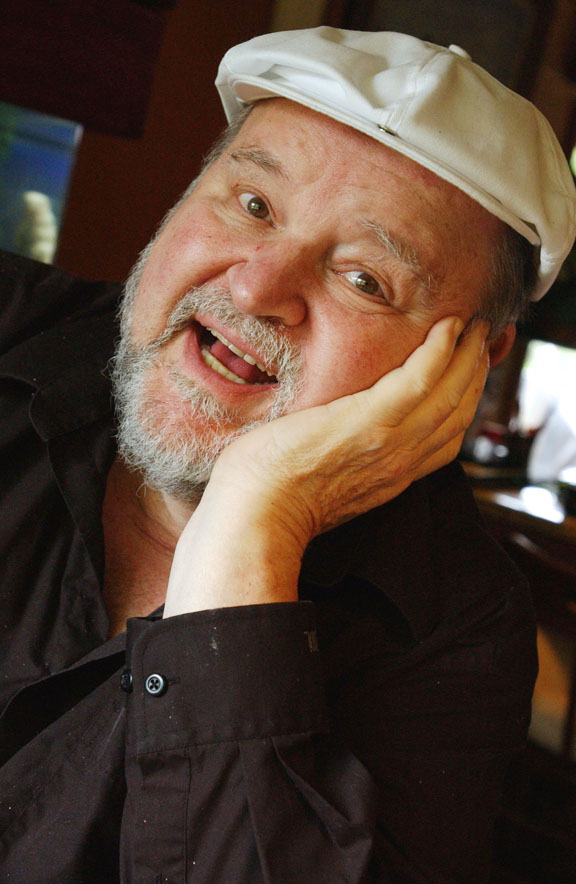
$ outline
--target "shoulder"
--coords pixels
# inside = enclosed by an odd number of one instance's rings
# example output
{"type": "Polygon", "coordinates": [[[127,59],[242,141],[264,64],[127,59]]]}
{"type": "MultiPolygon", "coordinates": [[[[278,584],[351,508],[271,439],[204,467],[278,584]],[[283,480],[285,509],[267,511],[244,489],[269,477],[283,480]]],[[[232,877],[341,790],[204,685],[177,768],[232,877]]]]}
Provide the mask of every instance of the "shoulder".
{"type": "Polygon", "coordinates": [[[48,329],[79,316],[115,311],[121,291],[120,284],[105,282],[89,282],[52,266],[44,264],[9,253],[0,251],[0,354],[48,329]]]}

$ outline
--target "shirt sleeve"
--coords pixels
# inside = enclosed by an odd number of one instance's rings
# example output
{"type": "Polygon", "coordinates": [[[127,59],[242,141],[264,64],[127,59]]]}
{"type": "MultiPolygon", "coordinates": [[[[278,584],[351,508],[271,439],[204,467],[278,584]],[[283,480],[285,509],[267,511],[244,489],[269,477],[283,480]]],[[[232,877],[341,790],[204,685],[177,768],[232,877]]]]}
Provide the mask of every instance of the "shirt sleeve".
{"type": "Polygon", "coordinates": [[[406,654],[388,656],[370,641],[360,656],[355,651],[355,626],[348,631],[350,655],[339,653],[337,667],[318,650],[314,604],[307,602],[254,606],[202,612],[159,621],[129,620],[128,652],[134,687],[128,701],[127,795],[122,826],[122,880],[126,882],[206,882],[288,884],[301,880],[311,884],[371,882],[389,884],[480,884],[489,874],[491,833],[503,776],[509,760],[526,736],[533,663],[533,627],[530,613],[522,600],[489,605],[456,630],[444,627],[427,642],[418,643],[406,654]]]}

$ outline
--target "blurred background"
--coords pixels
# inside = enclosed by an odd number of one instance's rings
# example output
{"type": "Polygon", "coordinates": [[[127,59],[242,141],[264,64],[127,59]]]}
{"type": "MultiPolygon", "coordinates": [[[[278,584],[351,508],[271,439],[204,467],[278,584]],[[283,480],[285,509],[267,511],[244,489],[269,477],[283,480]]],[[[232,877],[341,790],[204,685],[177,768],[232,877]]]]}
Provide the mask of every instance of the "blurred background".
{"type": "MultiPolygon", "coordinates": [[[[0,36],[0,247],[60,266],[89,279],[123,280],[165,213],[196,174],[204,154],[226,123],[213,84],[220,58],[230,46],[267,31],[328,25],[371,30],[400,30],[442,45],[456,43],[507,85],[531,99],[548,117],[576,173],[576,0],[210,0],[17,0],[3,0],[0,36]]],[[[554,289],[524,323],[510,357],[491,374],[476,420],[466,437],[461,455],[487,525],[530,578],[538,618],[541,670],[535,695],[529,745],[511,769],[498,825],[493,884],[575,884],[576,880],[576,404],[576,251],[572,252],[554,289]]]]}

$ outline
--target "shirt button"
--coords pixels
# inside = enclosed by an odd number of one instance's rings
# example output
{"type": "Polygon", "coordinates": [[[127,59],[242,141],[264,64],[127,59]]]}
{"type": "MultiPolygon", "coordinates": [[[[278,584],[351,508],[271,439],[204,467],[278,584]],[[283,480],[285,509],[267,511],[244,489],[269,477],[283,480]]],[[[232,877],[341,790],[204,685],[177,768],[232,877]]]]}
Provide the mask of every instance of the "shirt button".
{"type": "Polygon", "coordinates": [[[145,683],[145,690],[151,695],[158,696],[164,693],[167,687],[167,680],[161,675],[156,673],[148,676],[145,683]]]}
{"type": "Polygon", "coordinates": [[[120,680],[120,685],[121,689],[127,693],[130,693],[132,690],[133,678],[130,669],[126,669],[121,673],[120,680]]]}

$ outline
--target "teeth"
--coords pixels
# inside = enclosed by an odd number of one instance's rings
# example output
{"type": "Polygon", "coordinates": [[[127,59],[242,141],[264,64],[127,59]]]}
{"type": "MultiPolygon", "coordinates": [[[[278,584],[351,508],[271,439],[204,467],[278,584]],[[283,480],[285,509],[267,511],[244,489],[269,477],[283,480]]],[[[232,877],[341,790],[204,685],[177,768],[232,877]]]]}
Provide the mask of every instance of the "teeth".
{"type": "Polygon", "coordinates": [[[271,377],[275,375],[271,372],[263,365],[250,355],[245,353],[238,348],[226,339],[224,335],[213,329],[209,328],[210,333],[219,340],[235,354],[251,365],[255,365],[260,370],[264,372],[271,377]]]}
{"type": "Polygon", "coordinates": [[[245,380],[239,377],[224,366],[212,355],[206,346],[201,346],[201,354],[205,364],[222,376],[238,384],[248,384],[245,380]]]}

